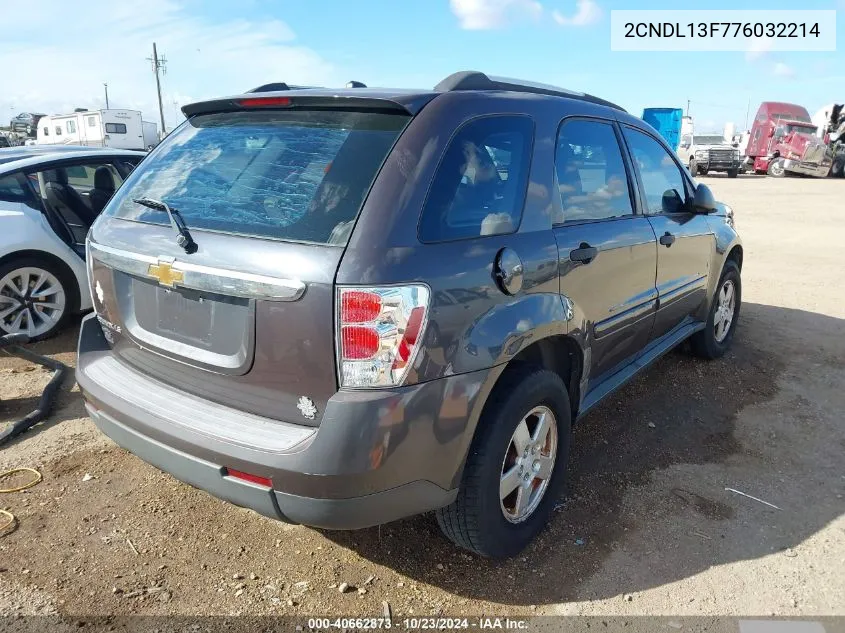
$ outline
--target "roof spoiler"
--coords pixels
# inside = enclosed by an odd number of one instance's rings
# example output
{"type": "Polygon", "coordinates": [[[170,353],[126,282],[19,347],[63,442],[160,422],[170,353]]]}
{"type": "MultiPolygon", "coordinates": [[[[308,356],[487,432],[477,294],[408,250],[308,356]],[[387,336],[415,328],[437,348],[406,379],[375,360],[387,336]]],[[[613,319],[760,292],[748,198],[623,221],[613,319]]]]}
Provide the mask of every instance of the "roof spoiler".
{"type": "Polygon", "coordinates": [[[244,95],[226,97],[188,104],[182,107],[183,114],[188,118],[196,115],[222,112],[249,111],[280,107],[288,107],[325,108],[334,110],[351,109],[369,109],[387,112],[397,112],[405,114],[414,114],[415,110],[400,102],[389,98],[337,94],[317,95],[310,93],[300,96],[285,97],[280,95],[271,96],[270,94],[248,97],[249,93],[244,95]],[[259,102],[266,100],[266,105],[259,102]]]}
{"type": "Polygon", "coordinates": [[[259,86],[248,91],[244,94],[255,93],[285,91],[292,90],[314,88],[314,86],[306,86],[292,85],[282,82],[273,82],[259,86]]]}
{"type": "Polygon", "coordinates": [[[475,71],[462,71],[449,75],[434,87],[434,91],[443,92],[474,90],[499,91],[508,91],[564,97],[588,102],[626,112],[623,108],[613,103],[595,96],[554,86],[515,79],[496,77],[491,77],[481,72],[475,71]]]}

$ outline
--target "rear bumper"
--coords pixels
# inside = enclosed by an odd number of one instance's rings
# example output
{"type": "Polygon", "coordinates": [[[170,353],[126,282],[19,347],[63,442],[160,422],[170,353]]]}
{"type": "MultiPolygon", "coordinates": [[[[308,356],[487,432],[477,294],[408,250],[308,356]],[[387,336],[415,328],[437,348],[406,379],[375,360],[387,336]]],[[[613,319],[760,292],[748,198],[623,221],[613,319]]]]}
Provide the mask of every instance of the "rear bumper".
{"type": "Polygon", "coordinates": [[[331,529],[355,529],[376,525],[447,505],[455,499],[462,466],[486,392],[487,370],[392,390],[339,392],[328,401],[320,427],[315,428],[250,416],[180,391],[117,360],[110,351],[95,315],[84,318],[80,334],[77,379],[94,423],[117,444],[177,478],[225,500],[276,519],[331,529]],[[228,477],[226,467],[272,479],[272,488],[228,477]],[[205,423],[211,420],[219,431],[205,423]]]}

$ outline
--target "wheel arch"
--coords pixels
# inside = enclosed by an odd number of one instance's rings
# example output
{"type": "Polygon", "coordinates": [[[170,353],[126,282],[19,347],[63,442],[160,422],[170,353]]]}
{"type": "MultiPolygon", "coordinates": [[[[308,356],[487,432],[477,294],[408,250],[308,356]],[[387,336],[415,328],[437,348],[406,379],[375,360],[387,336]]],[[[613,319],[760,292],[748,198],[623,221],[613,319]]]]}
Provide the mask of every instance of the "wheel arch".
{"type": "Polygon", "coordinates": [[[457,487],[460,483],[470,446],[483,421],[495,390],[515,371],[527,364],[550,370],[559,375],[567,387],[567,394],[569,399],[571,419],[574,425],[578,415],[581,399],[581,381],[584,363],[584,352],[575,337],[565,334],[552,334],[533,342],[522,349],[506,363],[493,368],[488,377],[487,384],[482,386],[483,402],[471,421],[471,432],[466,433],[465,439],[466,445],[460,465],[456,472],[452,482],[452,487],[457,487]]]}

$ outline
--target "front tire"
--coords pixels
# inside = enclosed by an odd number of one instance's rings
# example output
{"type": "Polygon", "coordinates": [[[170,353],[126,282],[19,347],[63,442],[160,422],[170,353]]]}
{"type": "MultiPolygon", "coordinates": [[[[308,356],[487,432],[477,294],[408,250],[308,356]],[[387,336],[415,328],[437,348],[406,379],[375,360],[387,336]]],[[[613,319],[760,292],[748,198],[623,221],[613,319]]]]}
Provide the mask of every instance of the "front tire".
{"type": "Polygon", "coordinates": [[[554,372],[532,366],[509,370],[497,387],[486,405],[468,455],[457,499],[453,504],[436,511],[438,523],[445,535],[458,545],[486,557],[503,558],[514,556],[528,545],[545,527],[565,480],[570,440],[571,412],[566,387],[560,377],[554,372]]]}
{"type": "Polygon", "coordinates": [[[845,156],[841,156],[834,159],[834,160],[831,166],[830,175],[832,177],[841,177],[845,176],[845,156]]]}
{"type": "Polygon", "coordinates": [[[61,330],[78,304],[78,291],[72,275],[46,258],[34,257],[25,257],[7,262],[0,267],[0,334],[25,333],[32,340],[40,340],[51,337],[61,330]]]}
{"type": "Polygon", "coordinates": [[[780,178],[785,177],[784,159],[780,158],[772,160],[769,166],[767,172],[769,176],[780,178]]]}
{"type": "Polygon", "coordinates": [[[739,267],[735,261],[729,260],[725,265],[708,316],[705,328],[691,337],[692,350],[697,356],[707,359],[715,359],[721,357],[729,348],[732,342],[738,321],[741,303],[741,280],[739,267]]]}

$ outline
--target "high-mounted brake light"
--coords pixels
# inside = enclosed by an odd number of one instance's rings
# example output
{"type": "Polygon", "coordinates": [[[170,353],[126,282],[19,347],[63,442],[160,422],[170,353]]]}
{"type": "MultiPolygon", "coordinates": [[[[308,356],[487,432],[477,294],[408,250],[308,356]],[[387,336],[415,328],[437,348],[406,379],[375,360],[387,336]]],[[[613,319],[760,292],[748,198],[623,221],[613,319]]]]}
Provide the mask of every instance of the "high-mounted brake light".
{"type": "Polygon", "coordinates": [[[338,365],[341,386],[355,388],[378,387],[389,387],[401,385],[421,345],[426,324],[430,291],[425,285],[408,285],[395,287],[373,288],[339,287],[337,296],[338,316],[338,365]]]}
{"type": "Polygon", "coordinates": [[[239,100],[238,103],[241,107],[267,107],[290,106],[292,103],[291,99],[287,97],[261,97],[257,98],[248,98],[239,100]]]}

